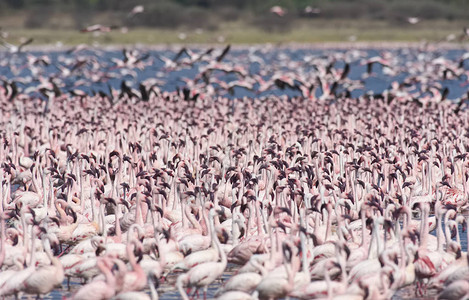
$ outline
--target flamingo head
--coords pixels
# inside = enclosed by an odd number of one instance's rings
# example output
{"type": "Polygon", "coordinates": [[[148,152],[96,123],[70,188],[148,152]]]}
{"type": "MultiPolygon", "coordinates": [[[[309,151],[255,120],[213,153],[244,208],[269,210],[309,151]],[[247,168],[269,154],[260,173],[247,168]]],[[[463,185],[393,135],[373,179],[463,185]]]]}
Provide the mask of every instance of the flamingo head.
{"type": "Polygon", "coordinates": [[[140,263],[140,262],[143,258],[143,247],[142,243],[136,240],[133,241],[135,247],[134,250],[134,254],[137,259],[137,262],[140,263]]]}

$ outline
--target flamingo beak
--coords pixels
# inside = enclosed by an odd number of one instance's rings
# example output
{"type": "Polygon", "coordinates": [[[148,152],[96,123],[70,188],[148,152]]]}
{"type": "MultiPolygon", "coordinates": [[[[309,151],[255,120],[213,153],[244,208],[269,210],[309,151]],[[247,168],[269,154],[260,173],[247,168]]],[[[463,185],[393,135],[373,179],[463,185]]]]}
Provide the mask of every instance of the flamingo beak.
{"type": "Polygon", "coordinates": [[[100,254],[106,250],[103,246],[99,245],[98,246],[96,249],[95,254],[97,257],[101,255],[100,254]]]}
{"type": "Polygon", "coordinates": [[[138,264],[143,258],[143,252],[141,248],[140,247],[136,247],[134,251],[134,255],[138,258],[137,259],[138,264]]]}
{"type": "Polygon", "coordinates": [[[18,235],[16,235],[14,236],[12,242],[13,240],[13,246],[16,246],[18,244],[19,240],[19,239],[18,235]]]}
{"type": "Polygon", "coordinates": [[[111,269],[112,272],[118,271],[119,270],[119,266],[115,263],[114,263],[111,269]]]}
{"type": "Polygon", "coordinates": [[[51,247],[53,250],[54,255],[56,256],[60,255],[61,252],[60,245],[57,241],[54,241],[51,245],[51,247]]]}

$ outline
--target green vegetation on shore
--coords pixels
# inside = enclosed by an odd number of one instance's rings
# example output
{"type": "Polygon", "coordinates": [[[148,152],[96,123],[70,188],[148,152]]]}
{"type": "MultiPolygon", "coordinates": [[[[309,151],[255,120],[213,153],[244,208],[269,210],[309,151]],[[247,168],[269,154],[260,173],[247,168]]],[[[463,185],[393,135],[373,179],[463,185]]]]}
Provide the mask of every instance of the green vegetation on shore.
{"type": "Polygon", "coordinates": [[[213,43],[251,44],[266,43],[286,43],[290,42],[303,43],[342,42],[376,42],[380,41],[393,42],[419,42],[426,41],[430,42],[447,41],[448,36],[452,42],[458,42],[462,32],[463,22],[449,22],[444,20],[428,22],[422,22],[421,24],[404,26],[393,26],[384,21],[354,20],[310,20],[306,21],[298,21],[294,28],[287,31],[268,31],[238,22],[227,22],[222,24],[215,30],[182,28],[174,29],[150,28],[131,28],[125,33],[119,30],[115,30],[109,33],[81,33],[77,30],[29,29],[14,29],[9,31],[8,40],[12,43],[18,43],[21,37],[34,37],[34,45],[56,44],[75,45],[83,43],[90,44],[96,43],[101,45],[124,44],[138,44],[213,43]]]}
{"type": "Polygon", "coordinates": [[[22,37],[34,37],[34,45],[55,44],[74,45],[84,43],[90,44],[97,43],[101,45],[124,44],[225,43],[242,44],[295,42],[300,43],[343,42],[374,42],[379,41],[396,42],[449,41],[458,43],[462,40],[462,29],[469,26],[469,0],[157,0],[0,0],[0,35],[9,42],[18,44],[22,37]],[[99,24],[118,28],[109,33],[80,33],[79,30],[94,24],[99,24]],[[281,6],[284,13],[280,15],[273,13],[270,8],[275,5],[281,6]],[[140,6],[140,11],[134,14],[130,13],[135,6],[140,6]]]}
{"type": "Polygon", "coordinates": [[[110,25],[161,28],[174,28],[182,26],[199,27],[206,29],[217,29],[220,23],[228,21],[241,21],[265,29],[273,26],[279,29],[292,29],[297,19],[327,19],[383,20],[397,24],[407,21],[409,17],[416,17],[422,20],[445,20],[452,21],[456,20],[465,21],[469,20],[469,1],[465,0],[0,0],[0,26],[5,26],[2,19],[14,16],[14,27],[39,28],[56,28],[77,29],[95,23],[110,25]],[[281,6],[285,12],[284,16],[279,20],[278,16],[270,12],[272,6],[281,6]],[[128,13],[137,5],[142,5],[145,10],[133,16],[128,13]]]}

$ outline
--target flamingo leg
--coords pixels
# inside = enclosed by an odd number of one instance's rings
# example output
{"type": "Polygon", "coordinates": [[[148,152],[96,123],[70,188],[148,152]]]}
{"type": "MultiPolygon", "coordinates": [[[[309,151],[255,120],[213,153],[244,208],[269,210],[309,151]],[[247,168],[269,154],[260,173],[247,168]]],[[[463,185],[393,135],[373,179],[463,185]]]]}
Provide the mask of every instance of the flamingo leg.
{"type": "Polygon", "coordinates": [[[416,292],[418,296],[423,296],[422,283],[420,280],[417,283],[417,288],[416,292]]]}
{"type": "MultiPolygon", "coordinates": [[[[197,287],[194,292],[192,294],[190,298],[193,299],[194,299],[197,294],[197,298],[198,296],[198,292],[197,287]]],[[[189,291],[192,291],[192,288],[190,288],[189,291]]],[[[188,293],[189,295],[189,292],[188,293]]]]}

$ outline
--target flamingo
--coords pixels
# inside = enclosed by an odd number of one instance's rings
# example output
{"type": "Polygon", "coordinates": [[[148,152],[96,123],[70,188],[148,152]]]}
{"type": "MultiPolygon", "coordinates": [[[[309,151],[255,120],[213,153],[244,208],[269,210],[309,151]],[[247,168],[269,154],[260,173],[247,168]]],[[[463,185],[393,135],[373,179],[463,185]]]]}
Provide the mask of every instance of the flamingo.
{"type": "Polygon", "coordinates": [[[59,242],[57,238],[53,235],[49,234],[45,236],[44,241],[46,241],[44,244],[44,248],[47,255],[52,264],[47,266],[41,266],[25,279],[23,283],[22,291],[23,291],[29,294],[35,294],[38,296],[46,294],[53,290],[57,286],[61,284],[64,279],[64,270],[61,263],[59,259],[53,256],[51,252],[50,245],[51,244],[58,246],[59,242]]]}
{"type": "Polygon", "coordinates": [[[252,272],[248,272],[244,273],[241,273],[233,276],[225,283],[223,287],[218,290],[216,294],[220,296],[230,291],[238,291],[246,293],[250,293],[253,292],[262,280],[262,275],[252,272]]]}
{"type": "Polygon", "coordinates": [[[17,46],[9,43],[7,42],[2,38],[0,38],[0,44],[9,50],[10,53],[21,53],[23,49],[26,45],[31,44],[34,40],[33,38],[29,38],[23,41],[22,42],[21,44],[17,46]]]}
{"type": "Polygon", "coordinates": [[[252,300],[257,299],[256,297],[244,292],[240,291],[227,291],[221,295],[215,298],[215,299],[220,300],[252,300]]]}
{"type": "Polygon", "coordinates": [[[114,26],[107,26],[99,24],[94,24],[80,30],[80,32],[84,33],[95,32],[110,32],[111,30],[117,28],[114,26]]]}
{"type": "Polygon", "coordinates": [[[138,14],[140,14],[144,12],[144,6],[142,5],[138,5],[134,7],[133,8],[129,13],[127,16],[127,18],[129,18],[133,17],[138,14]]]}
{"type": "Polygon", "coordinates": [[[139,300],[158,300],[158,295],[156,289],[156,288],[158,284],[158,277],[156,277],[152,274],[148,276],[148,284],[150,288],[150,296],[148,296],[148,294],[141,292],[129,292],[119,293],[111,299],[116,300],[130,300],[134,299],[139,300]]]}
{"type": "Polygon", "coordinates": [[[219,277],[224,271],[226,267],[227,263],[227,258],[221,247],[219,240],[215,233],[214,223],[213,219],[215,215],[215,209],[212,208],[209,213],[209,224],[211,232],[211,237],[214,242],[221,260],[220,262],[208,262],[200,264],[196,266],[191,269],[186,273],[178,276],[176,285],[181,295],[185,300],[189,299],[182,286],[194,287],[199,288],[204,287],[204,298],[206,298],[207,289],[209,284],[219,277]]]}
{"type": "Polygon", "coordinates": [[[331,281],[328,269],[335,265],[341,268],[341,266],[337,264],[337,262],[332,259],[327,259],[325,274],[325,280],[314,281],[304,286],[297,290],[291,291],[290,295],[296,298],[303,299],[309,299],[319,297],[325,294],[330,297],[334,294],[339,294],[345,292],[347,285],[346,283],[342,282],[331,281]]]}
{"type": "Polygon", "coordinates": [[[93,281],[85,285],[78,290],[72,297],[73,300],[84,300],[93,298],[94,299],[109,299],[114,296],[116,287],[116,282],[115,278],[112,273],[109,266],[111,263],[109,258],[102,257],[98,259],[96,263],[98,268],[105,276],[105,280],[101,280],[93,281]]]}
{"type": "MultiPolygon", "coordinates": [[[[184,269],[174,284],[185,298],[184,287],[205,289],[226,271],[227,261],[238,265],[238,270],[215,295],[222,299],[326,296],[330,298],[389,299],[399,289],[418,281],[418,294],[427,283],[444,297],[458,294],[468,273],[465,239],[452,233],[465,218],[469,136],[467,132],[467,53],[449,55],[441,48],[436,56],[429,42],[424,50],[381,50],[378,54],[358,49],[339,51],[270,50],[267,46],[231,52],[231,46],[194,50],[184,47],[170,60],[157,52],[163,68],[152,53],[123,49],[120,59],[94,47],[55,55],[5,55],[0,62],[4,82],[0,86],[0,209],[6,225],[2,225],[0,295],[7,297],[27,292],[41,296],[60,281],[62,267],[64,276],[81,278],[88,283],[80,292],[100,290],[96,297],[147,298],[140,290],[150,281],[174,269],[184,269]],[[370,92],[367,87],[377,79],[393,81],[386,90],[370,92]],[[58,263],[50,248],[56,237],[65,248],[58,263]],[[179,71],[187,75],[175,84],[171,81],[179,71]],[[210,207],[223,213],[208,218],[210,207]],[[151,72],[156,78],[139,80],[151,72]],[[436,237],[429,234],[435,227],[436,237]]],[[[87,31],[107,31],[101,25],[87,31]]]]}
{"type": "Polygon", "coordinates": [[[270,12],[277,15],[277,16],[282,17],[286,14],[286,10],[283,8],[279,6],[274,6],[270,8],[270,12]]]}
{"type": "Polygon", "coordinates": [[[104,240],[98,236],[96,236],[86,241],[83,241],[82,244],[83,248],[79,247],[81,245],[78,245],[70,251],[75,253],[70,253],[61,257],[60,261],[63,267],[65,276],[67,277],[67,286],[70,290],[70,278],[76,275],[74,267],[80,264],[89,259],[93,262],[95,262],[95,258],[104,250],[103,243],[104,240]],[[86,248],[88,245],[93,248],[86,248]],[[78,250],[77,247],[82,248],[78,250]],[[91,243],[85,243],[89,241],[91,243]],[[91,251],[84,251],[89,250],[91,251]]]}
{"type": "MultiPolygon", "coordinates": [[[[34,225],[34,219],[24,214],[24,208],[22,211],[22,216],[24,220],[24,225],[29,224],[31,231],[31,240],[30,259],[28,267],[18,271],[3,283],[0,287],[0,296],[5,296],[15,294],[16,297],[21,291],[24,282],[29,276],[35,272],[36,268],[35,264],[36,262],[36,257],[35,253],[36,251],[35,247],[36,237],[36,225],[34,225]]],[[[23,229],[26,230],[26,228],[23,229]]]]}
{"type": "Polygon", "coordinates": [[[256,290],[259,294],[259,299],[273,299],[283,297],[289,294],[292,290],[294,286],[294,275],[291,266],[292,253],[291,244],[286,241],[282,244],[284,264],[286,274],[286,278],[283,276],[265,276],[256,288],[256,290]]]}
{"type": "MultiPolygon", "coordinates": [[[[190,269],[195,266],[202,263],[213,261],[217,261],[219,257],[219,251],[216,246],[213,238],[214,234],[211,234],[209,227],[209,232],[211,240],[212,247],[208,249],[193,252],[186,256],[183,260],[172,267],[171,271],[178,269],[185,271],[190,269]]],[[[202,214],[206,220],[205,213],[202,214]]]]}
{"type": "Polygon", "coordinates": [[[469,297],[469,282],[466,278],[465,280],[461,280],[455,281],[443,289],[443,291],[438,295],[438,299],[465,299],[469,297]]]}
{"type": "Polygon", "coordinates": [[[120,292],[138,291],[142,290],[146,287],[147,277],[142,267],[138,263],[132,250],[132,247],[135,247],[135,249],[141,256],[142,254],[143,245],[139,241],[135,239],[131,239],[127,245],[127,253],[130,264],[132,268],[132,271],[123,270],[124,274],[123,275],[123,279],[122,286],[119,287],[120,292]]]}
{"type": "MultiPolygon", "coordinates": [[[[421,236],[420,245],[419,249],[417,250],[416,261],[414,262],[415,266],[415,273],[418,279],[420,284],[424,278],[430,278],[436,275],[440,268],[441,264],[443,261],[442,254],[434,251],[429,251],[427,247],[428,231],[428,213],[429,209],[428,204],[420,204],[423,206],[421,210],[422,214],[421,236]]],[[[419,285],[418,292],[423,293],[421,289],[421,285],[419,285]]]]}

